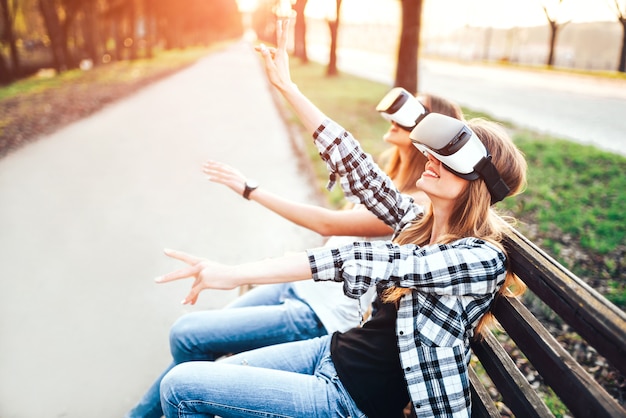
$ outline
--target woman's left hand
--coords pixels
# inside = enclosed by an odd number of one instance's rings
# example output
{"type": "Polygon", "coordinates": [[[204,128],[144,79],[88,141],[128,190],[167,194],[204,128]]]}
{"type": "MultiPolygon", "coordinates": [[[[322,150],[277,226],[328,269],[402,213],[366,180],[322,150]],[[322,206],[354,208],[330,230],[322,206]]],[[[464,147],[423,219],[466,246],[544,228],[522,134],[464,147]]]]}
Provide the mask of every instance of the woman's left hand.
{"type": "Polygon", "coordinates": [[[203,166],[203,171],[209,180],[213,182],[219,183],[228,187],[236,193],[242,195],[244,191],[246,182],[246,177],[238,170],[227,164],[211,160],[207,160],[203,166]]]}
{"type": "Polygon", "coordinates": [[[156,278],[156,283],[165,283],[186,278],[195,278],[188,296],[180,303],[194,305],[201,291],[208,289],[215,289],[230,290],[235,288],[239,285],[235,279],[233,272],[233,267],[214,262],[179,251],[171,250],[165,250],[165,254],[170,257],[185,262],[188,266],[156,278]]]}

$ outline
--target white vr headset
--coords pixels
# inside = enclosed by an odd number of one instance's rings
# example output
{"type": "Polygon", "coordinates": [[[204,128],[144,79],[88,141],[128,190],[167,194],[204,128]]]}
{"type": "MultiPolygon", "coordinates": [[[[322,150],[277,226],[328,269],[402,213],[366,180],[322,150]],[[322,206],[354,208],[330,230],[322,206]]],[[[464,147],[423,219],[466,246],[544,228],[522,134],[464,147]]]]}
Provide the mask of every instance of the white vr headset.
{"type": "Polygon", "coordinates": [[[427,113],[412,131],[409,136],[415,146],[425,154],[431,154],[449,170],[460,177],[469,180],[483,178],[492,197],[491,202],[493,204],[505,198],[511,190],[503,180],[491,160],[491,155],[479,138],[466,124],[459,120],[442,114],[427,113]]]}
{"type": "Polygon", "coordinates": [[[415,96],[404,89],[399,87],[395,87],[386,94],[376,107],[376,111],[380,112],[381,116],[390,122],[393,122],[403,129],[411,131],[428,112],[415,96]]]}

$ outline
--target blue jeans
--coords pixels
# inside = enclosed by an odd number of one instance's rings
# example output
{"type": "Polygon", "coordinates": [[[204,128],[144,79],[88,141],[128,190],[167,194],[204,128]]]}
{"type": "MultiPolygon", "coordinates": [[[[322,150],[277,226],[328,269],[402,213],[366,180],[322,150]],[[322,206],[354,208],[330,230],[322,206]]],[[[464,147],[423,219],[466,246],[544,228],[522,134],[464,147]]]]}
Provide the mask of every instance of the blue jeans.
{"type": "Polygon", "coordinates": [[[262,348],[222,359],[216,362],[188,362],[175,367],[163,378],[161,386],[161,401],[166,417],[240,417],[355,417],[366,417],[357,407],[337,376],[330,354],[330,335],[310,340],[282,344],[262,348]]]}
{"type": "Polygon", "coordinates": [[[157,418],[163,415],[161,407],[159,391],[162,378],[177,364],[192,361],[213,361],[226,354],[242,352],[270,345],[313,338],[327,334],[326,330],[308,305],[295,296],[291,284],[283,284],[258,286],[242,295],[224,309],[189,313],[177,320],[170,330],[170,348],[173,361],[154,382],[139,402],[125,417],[130,418],[157,418]]]}

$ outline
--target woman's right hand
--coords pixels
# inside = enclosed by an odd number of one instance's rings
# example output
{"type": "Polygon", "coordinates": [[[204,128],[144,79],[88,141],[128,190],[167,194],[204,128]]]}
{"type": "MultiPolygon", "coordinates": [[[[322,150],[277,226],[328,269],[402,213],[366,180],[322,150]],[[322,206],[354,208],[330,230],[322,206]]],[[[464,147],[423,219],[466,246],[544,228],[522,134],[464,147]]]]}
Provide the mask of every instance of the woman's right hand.
{"type": "Polygon", "coordinates": [[[242,195],[245,188],[246,178],[240,171],[229,165],[224,163],[212,160],[207,160],[203,166],[203,171],[209,180],[226,186],[228,187],[236,193],[242,195]]]}
{"type": "Polygon", "coordinates": [[[179,251],[166,249],[165,254],[169,257],[182,261],[188,265],[179,269],[154,279],[158,283],[166,283],[181,279],[192,278],[194,279],[189,293],[181,303],[194,305],[196,302],[200,293],[206,289],[212,289],[231,290],[244,283],[239,283],[236,272],[236,268],[219,263],[214,262],[179,251]]]}

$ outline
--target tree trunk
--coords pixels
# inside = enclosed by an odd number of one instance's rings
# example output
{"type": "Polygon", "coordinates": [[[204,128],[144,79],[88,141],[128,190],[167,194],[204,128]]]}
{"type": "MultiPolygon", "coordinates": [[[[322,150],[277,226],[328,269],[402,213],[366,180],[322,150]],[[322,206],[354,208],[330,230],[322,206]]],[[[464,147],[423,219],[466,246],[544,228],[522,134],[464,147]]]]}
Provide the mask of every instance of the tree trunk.
{"type": "Polygon", "coordinates": [[[19,56],[13,29],[13,20],[9,8],[8,0],[0,0],[0,7],[2,14],[1,22],[5,32],[4,37],[9,45],[12,63],[9,67],[5,61],[3,62],[9,78],[10,79],[18,74],[20,65],[19,56]]]}
{"type": "Polygon", "coordinates": [[[39,0],[39,6],[48,34],[51,44],[55,69],[59,72],[67,70],[68,66],[67,57],[65,54],[65,48],[61,24],[53,3],[48,0],[39,0]]]}
{"type": "Polygon", "coordinates": [[[554,55],[556,42],[557,34],[559,27],[557,23],[553,21],[550,21],[550,33],[549,54],[546,63],[547,66],[551,67],[554,63],[554,55]]]}
{"type": "Polygon", "coordinates": [[[620,57],[618,67],[618,71],[621,72],[626,72],[626,18],[622,18],[621,17],[620,22],[622,26],[622,41],[620,57]]]}
{"type": "Polygon", "coordinates": [[[335,76],[338,74],[337,61],[337,57],[336,53],[337,47],[338,31],[340,19],[340,9],[342,0],[336,0],[336,15],[334,21],[328,20],[328,23],[331,37],[331,41],[329,55],[329,63],[327,69],[327,76],[335,76]]]}
{"type": "Polygon", "coordinates": [[[408,91],[414,93],[418,93],[418,55],[421,27],[421,17],[423,0],[401,0],[402,4],[402,24],[398,54],[395,82],[395,86],[404,88],[408,91]]]}
{"type": "Polygon", "coordinates": [[[9,70],[4,57],[2,53],[0,51],[0,85],[9,84],[12,80],[12,75],[9,70]]]}
{"type": "Polygon", "coordinates": [[[65,18],[61,25],[61,39],[60,43],[62,46],[67,68],[75,68],[77,65],[77,42],[74,43],[74,49],[70,51],[70,46],[68,43],[70,29],[72,29],[72,24],[76,16],[77,11],[66,8],[65,11],[65,18]]]}
{"type": "Polygon", "coordinates": [[[306,20],[304,15],[304,11],[308,0],[297,0],[293,7],[296,12],[296,20],[294,30],[294,56],[300,59],[302,63],[308,63],[308,58],[306,46],[306,20]]]}
{"type": "Polygon", "coordinates": [[[115,61],[121,61],[124,59],[124,55],[125,23],[125,11],[121,6],[113,16],[115,40],[115,61]]]}
{"type": "Polygon", "coordinates": [[[129,22],[128,26],[129,30],[129,36],[131,40],[130,51],[130,60],[137,60],[137,39],[138,30],[137,25],[138,25],[137,16],[137,6],[136,1],[132,0],[128,4],[129,9],[128,14],[128,18],[129,22]]]}
{"type": "Polygon", "coordinates": [[[144,23],[144,37],[146,52],[145,50],[145,55],[148,59],[153,57],[153,44],[155,39],[154,32],[154,12],[151,0],[143,0],[142,8],[144,23]]]}
{"type": "Polygon", "coordinates": [[[84,15],[82,33],[83,33],[85,48],[87,55],[92,61],[94,66],[99,64],[97,44],[99,21],[96,17],[96,8],[97,6],[94,1],[87,1],[84,6],[84,15]]]}

